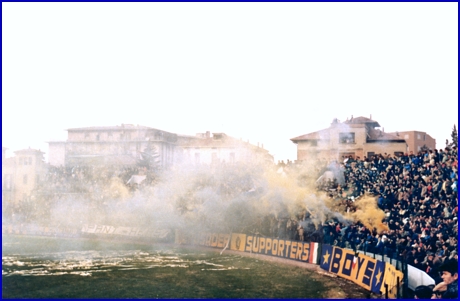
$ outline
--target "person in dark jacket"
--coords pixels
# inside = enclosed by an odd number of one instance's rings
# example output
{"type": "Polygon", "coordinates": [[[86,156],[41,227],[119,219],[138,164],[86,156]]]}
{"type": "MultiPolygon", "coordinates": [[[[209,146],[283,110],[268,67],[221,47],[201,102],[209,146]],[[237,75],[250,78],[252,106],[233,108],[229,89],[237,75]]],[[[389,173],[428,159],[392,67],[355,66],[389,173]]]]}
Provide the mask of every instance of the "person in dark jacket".
{"type": "Polygon", "coordinates": [[[442,280],[447,286],[447,290],[442,294],[442,299],[458,299],[458,261],[454,259],[448,259],[439,267],[439,271],[442,273],[441,276],[442,280]]]}

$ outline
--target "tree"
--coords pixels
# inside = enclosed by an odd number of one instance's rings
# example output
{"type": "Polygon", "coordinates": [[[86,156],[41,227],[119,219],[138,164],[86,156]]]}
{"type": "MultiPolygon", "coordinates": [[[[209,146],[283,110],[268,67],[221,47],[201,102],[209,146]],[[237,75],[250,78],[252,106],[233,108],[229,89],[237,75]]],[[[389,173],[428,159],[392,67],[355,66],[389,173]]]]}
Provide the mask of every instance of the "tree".
{"type": "Polygon", "coordinates": [[[456,127],[456,126],[454,123],[453,129],[451,134],[452,140],[451,146],[455,146],[457,149],[458,145],[458,133],[456,127]]]}
{"type": "Polygon", "coordinates": [[[157,177],[161,170],[161,166],[160,155],[159,155],[156,147],[150,144],[144,149],[144,150],[141,154],[141,159],[138,160],[138,166],[143,167],[145,167],[147,172],[146,174],[147,178],[146,180],[149,182],[153,181],[157,177]]]}

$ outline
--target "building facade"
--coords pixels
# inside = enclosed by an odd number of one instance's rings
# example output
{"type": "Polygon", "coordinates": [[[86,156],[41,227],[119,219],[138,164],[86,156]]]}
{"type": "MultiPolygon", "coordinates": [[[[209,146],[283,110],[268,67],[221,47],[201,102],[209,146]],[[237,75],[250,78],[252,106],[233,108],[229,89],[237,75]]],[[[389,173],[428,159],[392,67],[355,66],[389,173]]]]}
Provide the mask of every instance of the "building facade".
{"type": "Polygon", "coordinates": [[[119,165],[135,165],[142,157],[142,153],[146,148],[154,149],[159,155],[161,167],[166,168],[172,165],[174,161],[175,145],[178,135],[149,127],[127,124],[123,124],[120,126],[90,127],[68,129],[68,138],[65,142],[59,141],[54,141],[48,142],[49,146],[49,163],[54,166],[119,165]]]}
{"type": "Polygon", "coordinates": [[[163,169],[167,169],[175,164],[185,163],[194,164],[230,163],[240,161],[251,161],[260,160],[273,163],[273,157],[263,148],[232,138],[223,133],[200,133],[195,136],[180,135],[148,127],[122,124],[121,126],[93,127],[68,129],[68,138],[65,142],[61,141],[49,141],[49,163],[53,166],[115,165],[134,166],[143,158],[143,154],[147,149],[154,150],[163,169]]]}
{"type": "Polygon", "coordinates": [[[408,153],[412,152],[416,154],[424,148],[434,150],[436,147],[436,140],[429,135],[425,132],[415,131],[404,131],[400,132],[390,133],[396,136],[401,137],[405,140],[408,146],[408,153]]]}
{"type": "Polygon", "coordinates": [[[386,133],[376,128],[380,127],[379,122],[363,117],[352,118],[344,122],[340,122],[335,118],[329,128],[290,139],[293,143],[297,144],[297,162],[311,160],[323,159],[328,161],[335,160],[341,161],[343,157],[358,157],[362,158],[385,153],[395,155],[399,155],[407,152],[407,143],[403,138],[392,134],[386,133]]]}
{"type": "Polygon", "coordinates": [[[267,150],[262,147],[253,145],[226,135],[225,133],[210,133],[209,131],[205,133],[199,133],[194,136],[178,136],[178,158],[177,162],[188,164],[197,165],[204,164],[208,165],[223,164],[230,164],[238,162],[257,162],[273,164],[274,160],[273,156],[267,150]]]}
{"type": "Polygon", "coordinates": [[[10,158],[6,158],[6,148],[3,148],[2,163],[2,201],[16,203],[20,201],[25,201],[29,200],[34,190],[39,186],[45,175],[48,167],[44,161],[44,153],[39,150],[31,149],[20,150],[14,152],[15,156],[10,158]]]}

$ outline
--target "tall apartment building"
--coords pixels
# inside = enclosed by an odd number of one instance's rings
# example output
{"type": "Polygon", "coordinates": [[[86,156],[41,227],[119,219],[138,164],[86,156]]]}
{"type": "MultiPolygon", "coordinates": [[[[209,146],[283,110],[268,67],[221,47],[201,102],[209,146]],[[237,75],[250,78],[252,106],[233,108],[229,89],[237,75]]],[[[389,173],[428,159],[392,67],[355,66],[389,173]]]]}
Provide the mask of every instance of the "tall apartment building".
{"type": "Polygon", "coordinates": [[[297,161],[322,159],[331,160],[340,160],[345,156],[359,157],[362,158],[365,156],[369,157],[375,154],[382,154],[386,153],[398,155],[407,152],[407,144],[405,139],[378,129],[380,126],[378,122],[368,118],[362,117],[352,118],[344,122],[340,122],[335,118],[329,128],[290,139],[293,143],[297,144],[297,161]]]}

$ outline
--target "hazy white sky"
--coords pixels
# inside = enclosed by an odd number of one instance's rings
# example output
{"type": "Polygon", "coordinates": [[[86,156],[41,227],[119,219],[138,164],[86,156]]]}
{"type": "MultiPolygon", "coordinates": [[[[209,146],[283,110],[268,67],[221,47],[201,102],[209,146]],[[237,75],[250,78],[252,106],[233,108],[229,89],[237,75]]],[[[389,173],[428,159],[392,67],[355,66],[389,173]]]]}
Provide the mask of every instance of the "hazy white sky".
{"type": "Polygon", "coordinates": [[[377,120],[386,132],[415,130],[425,131],[437,140],[437,148],[444,147],[454,125],[458,126],[458,3],[2,3],[2,145],[9,148],[7,155],[11,156],[13,151],[29,147],[48,152],[48,140],[66,140],[68,128],[92,126],[109,126],[127,123],[143,125],[175,133],[191,135],[204,131],[219,132],[257,144],[262,143],[277,160],[296,159],[296,146],[289,139],[308,133],[327,128],[335,117],[344,122],[349,117],[365,116],[377,120]]]}

